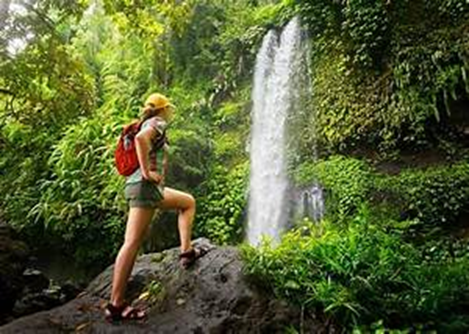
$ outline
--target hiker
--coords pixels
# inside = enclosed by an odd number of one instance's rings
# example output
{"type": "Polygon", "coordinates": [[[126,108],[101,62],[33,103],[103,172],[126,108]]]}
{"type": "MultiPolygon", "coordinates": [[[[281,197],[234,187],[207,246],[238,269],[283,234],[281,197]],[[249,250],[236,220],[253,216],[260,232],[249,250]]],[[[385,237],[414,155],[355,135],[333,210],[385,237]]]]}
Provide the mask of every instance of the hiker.
{"type": "Polygon", "coordinates": [[[165,186],[165,181],[168,169],[168,142],[166,138],[166,127],[171,118],[175,108],[165,96],[156,93],[149,96],[145,103],[142,116],[139,123],[134,123],[138,127],[135,131],[136,135],[132,138],[134,146],[134,155],[138,160],[137,169],[126,178],[125,189],[125,196],[130,206],[125,234],[125,240],[118,254],[115,262],[112,286],[111,299],[106,308],[106,318],[113,321],[127,319],[141,319],[146,316],[145,311],[132,306],[124,301],[125,289],[138,252],[150,224],[156,208],[164,210],[174,209],[178,211],[178,224],[180,241],[181,245],[179,259],[181,267],[185,269],[194,263],[196,259],[204,254],[206,250],[191,246],[191,235],[192,225],[196,209],[195,199],[192,195],[165,186]]]}

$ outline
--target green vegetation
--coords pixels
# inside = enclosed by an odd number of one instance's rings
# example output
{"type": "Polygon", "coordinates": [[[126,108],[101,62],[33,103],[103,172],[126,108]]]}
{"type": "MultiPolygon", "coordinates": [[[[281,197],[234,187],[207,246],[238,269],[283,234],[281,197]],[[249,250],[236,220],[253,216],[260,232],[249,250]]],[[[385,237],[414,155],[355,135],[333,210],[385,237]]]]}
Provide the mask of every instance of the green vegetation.
{"type": "Polygon", "coordinates": [[[352,150],[358,147],[367,147],[380,150],[381,155],[388,155],[406,148],[426,147],[434,142],[448,139],[450,134],[436,130],[438,122],[447,120],[449,113],[454,112],[454,102],[466,98],[469,92],[468,72],[469,68],[468,37],[469,5],[466,1],[443,0],[353,1],[297,0],[299,10],[309,28],[313,42],[313,59],[314,109],[318,114],[317,125],[321,147],[330,150],[352,150]]]}
{"type": "Polygon", "coordinates": [[[438,330],[445,333],[458,333],[468,331],[469,317],[465,310],[468,302],[468,243],[458,237],[467,225],[469,169],[465,159],[467,148],[466,140],[468,87],[469,54],[467,35],[469,19],[469,5],[461,1],[307,1],[297,0],[298,9],[311,35],[313,96],[309,110],[310,116],[301,115],[305,119],[297,147],[301,148],[299,163],[289,165],[290,175],[297,185],[304,186],[318,180],[325,190],[326,216],[324,221],[314,224],[302,222],[275,247],[266,242],[260,249],[245,247],[246,271],[258,282],[269,287],[278,296],[298,304],[311,312],[321,310],[347,331],[380,333],[392,328],[399,332],[438,330]],[[427,153],[444,157],[429,164],[418,161],[427,153]],[[321,158],[318,162],[310,158],[311,147],[318,147],[321,158]],[[400,160],[403,155],[415,155],[415,164],[407,164],[400,160]],[[394,165],[394,171],[390,174],[380,165],[394,165]]]}
{"type": "Polygon", "coordinates": [[[164,300],[165,294],[165,290],[163,286],[159,281],[153,280],[149,282],[140,295],[138,299],[144,301],[146,301],[149,305],[153,305],[153,306],[159,303],[164,300]]]}
{"type": "Polygon", "coordinates": [[[428,253],[401,238],[410,222],[397,224],[392,220],[374,221],[367,209],[362,209],[356,217],[345,224],[334,224],[326,220],[319,224],[310,224],[287,234],[280,245],[273,247],[267,242],[259,250],[249,246],[244,248],[244,255],[247,261],[246,271],[274,291],[277,296],[285,298],[310,310],[321,309],[338,323],[347,327],[373,323],[383,319],[386,326],[393,328],[403,328],[421,324],[428,329],[436,329],[442,332],[466,332],[469,328],[469,320],[465,311],[469,294],[469,244],[452,244],[453,250],[440,243],[434,244],[428,253]]]}
{"type": "Polygon", "coordinates": [[[454,224],[459,216],[469,209],[468,205],[469,201],[469,165],[465,162],[461,162],[456,164],[440,167],[435,167],[425,170],[405,171],[398,177],[392,177],[385,181],[384,186],[390,191],[402,196],[402,200],[405,204],[403,209],[409,214],[428,224],[441,225],[454,224]]]}
{"type": "MultiPolygon", "coordinates": [[[[317,180],[324,187],[327,211],[323,222],[300,221],[276,248],[266,243],[258,249],[243,247],[247,273],[278,296],[303,307],[308,312],[323,312],[348,331],[381,333],[391,327],[402,333],[431,330],[453,333],[469,331],[469,247],[465,238],[469,208],[469,166],[466,160],[469,146],[469,78],[469,2],[460,0],[333,1],[329,0],[262,0],[104,1],[41,0],[20,10],[7,0],[0,18],[0,219],[7,221],[38,249],[54,249],[73,258],[81,267],[99,269],[111,262],[123,238],[127,209],[122,192],[124,180],[113,169],[113,152],[122,125],[139,116],[143,99],[156,90],[170,96],[178,107],[168,135],[172,150],[168,185],[191,192],[197,199],[196,236],[205,236],[220,244],[237,244],[242,241],[248,195],[249,163],[247,150],[250,128],[250,94],[255,55],[267,30],[280,27],[298,13],[311,40],[310,70],[313,87],[312,96],[300,92],[303,107],[289,121],[289,173],[296,186],[306,186],[317,180]],[[312,148],[317,148],[319,159],[312,155],[312,148]]],[[[164,292],[157,281],[148,285],[145,297],[157,302],[164,292]]]]}
{"type": "Polygon", "coordinates": [[[332,156],[328,160],[313,163],[311,162],[306,162],[300,165],[294,172],[295,181],[300,185],[306,185],[317,179],[327,190],[326,198],[327,212],[340,220],[353,214],[366,199],[369,195],[372,184],[372,173],[370,167],[363,161],[356,159],[348,159],[342,156],[332,156]]]}
{"type": "Polygon", "coordinates": [[[397,219],[404,217],[415,219],[419,224],[428,228],[438,227],[447,228],[458,223],[458,219],[469,210],[469,165],[464,161],[425,168],[405,168],[397,175],[389,175],[379,172],[365,161],[355,158],[347,158],[343,156],[333,156],[315,163],[306,162],[298,167],[293,173],[296,181],[299,185],[308,184],[317,179],[326,189],[326,198],[327,212],[332,219],[340,221],[352,217],[360,208],[363,203],[373,207],[378,211],[385,211],[387,216],[397,219]]]}
{"type": "Polygon", "coordinates": [[[227,4],[223,1],[189,1],[155,4],[151,1],[135,4],[111,1],[91,1],[81,6],[71,6],[67,3],[41,3],[35,11],[27,10],[24,18],[21,13],[13,13],[2,32],[11,40],[25,27],[33,33],[23,49],[12,55],[5,47],[2,52],[1,100],[5,107],[1,112],[0,145],[2,152],[0,163],[2,173],[0,206],[2,216],[40,247],[59,246],[72,255],[79,264],[87,266],[106,265],[111,261],[122,238],[127,207],[123,197],[123,178],[117,175],[113,166],[113,151],[122,125],[138,117],[143,99],[149,92],[160,91],[171,97],[178,107],[170,133],[171,165],[168,183],[173,187],[191,192],[199,199],[197,229],[198,234],[207,236],[220,243],[234,242],[242,236],[241,217],[246,197],[247,156],[244,152],[250,124],[249,109],[251,72],[257,47],[268,26],[286,19],[284,5],[240,3],[227,4]],[[48,235],[37,243],[37,234],[48,235]]]}
{"type": "Polygon", "coordinates": [[[379,170],[367,160],[336,155],[314,163],[305,162],[292,172],[297,185],[305,185],[317,180],[325,187],[327,217],[320,223],[301,224],[297,229],[286,235],[279,246],[275,248],[266,242],[261,249],[244,247],[247,272],[273,289],[277,295],[297,303],[310,310],[322,309],[338,323],[352,330],[368,332],[381,329],[397,328],[409,333],[416,329],[453,333],[466,332],[469,327],[469,315],[464,311],[469,299],[468,281],[469,245],[466,240],[457,238],[458,230],[465,227],[469,200],[469,171],[467,162],[463,161],[416,168],[403,168],[398,174],[387,174],[379,170]]]}

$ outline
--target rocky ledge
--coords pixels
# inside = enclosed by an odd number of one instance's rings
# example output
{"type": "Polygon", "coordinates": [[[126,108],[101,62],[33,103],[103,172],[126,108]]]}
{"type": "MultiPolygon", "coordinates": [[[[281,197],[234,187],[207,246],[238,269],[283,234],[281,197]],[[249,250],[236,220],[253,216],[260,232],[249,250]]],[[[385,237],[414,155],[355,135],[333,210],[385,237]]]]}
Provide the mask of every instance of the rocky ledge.
{"type": "Polygon", "coordinates": [[[203,238],[195,242],[211,250],[190,269],[184,271],[178,267],[178,249],[172,249],[157,253],[140,256],[135,265],[128,287],[128,299],[148,307],[148,318],[143,321],[129,321],[111,324],[105,321],[103,315],[103,307],[109,298],[112,272],[112,266],[108,268],[93,281],[82,294],[65,305],[18,319],[0,328],[0,333],[66,333],[70,332],[89,333],[240,333],[285,333],[291,327],[302,328],[305,333],[328,333],[332,331],[318,319],[304,316],[300,310],[274,298],[254,285],[242,273],[242,263],[238,250],[233,247],[215,247],[203,238]]]}

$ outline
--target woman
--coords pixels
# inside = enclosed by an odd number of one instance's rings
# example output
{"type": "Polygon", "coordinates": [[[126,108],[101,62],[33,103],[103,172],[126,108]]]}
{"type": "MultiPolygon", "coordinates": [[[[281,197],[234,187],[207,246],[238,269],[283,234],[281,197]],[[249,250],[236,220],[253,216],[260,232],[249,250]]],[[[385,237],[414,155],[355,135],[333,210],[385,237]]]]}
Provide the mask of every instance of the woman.
{"type": "Polygon", "coordinates": [[[181,246],[180,263],[183,268],[189,267],[194,261],[205,253],[204,249],[192,248],[191,243],[191,230],[196,208],[195,199],[190,194],[164,186],[167,173],[168,159],[168,145],[165,134],[166,127],[171,118],[174,107],[165,96],[158,94],[151,94],[145,103],[142,120],[141,127],[135,138],[135,144],[140,167],[126,179],[125,195],[130,207],[125,235],[125,240],[116,258],[112,286],[111,299],[106,308],[106,316],[107,320],[140,319],[145,317],[145,312],[129,305],[124,300],[125,289],[139,249],[148,229],[156,208],[167,210],[174,209],[178,210],[178,224],[181,246]]]}

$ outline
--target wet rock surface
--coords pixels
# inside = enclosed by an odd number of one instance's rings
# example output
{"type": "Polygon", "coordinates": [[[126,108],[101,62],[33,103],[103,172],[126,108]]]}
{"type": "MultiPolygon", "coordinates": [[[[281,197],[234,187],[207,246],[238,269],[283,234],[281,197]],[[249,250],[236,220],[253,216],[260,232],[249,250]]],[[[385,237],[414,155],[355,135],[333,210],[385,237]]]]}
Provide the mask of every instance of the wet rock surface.
{"type": "Polygon", "coordinates": [[[25,276],[24,274],[26,284],[20,296],[16,302],[12,311],[12,315],[16,318],[53,308],[64,304],[77,296],[82,290],[77,286],[71,283],[67,283],[62,286],[56,285],[41,273],[40,271],[27,269],[25,276]],[[36,279],[29,281],[28,280],[31,276],[31,272],[33,272],[36,279]]]}
{"type": "Polygon", "coordinates": [[[6,322],[11,315],[12,309],[24,286],[23,275],[28,258],[29,252],[27,246],[16,238],[13,229],[5,223],[0,221],[0,324],[6,322]]]}
{"type": "Polygon", "coordinates": [[[110,295],[112,266],[107,269],[88,285],[86,291],[70,302],[62,306],[22,318],[0,328],[0,333],[65,333],[69,332],[92,333],[252,333],[284,333],[289,326],[303,327],[305,333],[328,333],[333,332],[318,319],[303,315],[300,310],[274,298],[250,283],[242,273],[242,263],[237,249],[233,247],[215,247],[203,238],[195,242],[211,250],[188,270],[181,269],[178,264],[178,249],[174,248],[163,252],[144,255],[138,258],[131,277],[127,293],[129,300],[148,308],[148,318],[143,321],[126,321],[121,323],[109,324],[104,320],[103,308],[110,295]]]}
{"type": "Polygon", "coordinates": [[[39,270],[27,268],[30,252],[26,244],[18,239],[13,229],[5,223],[0,222],[0,325],[13,321],[16,318],[37,312],[50,309],[61,305],[77,296],[81,289],[70,282],[61,286],[55,284],[39,270]]]}

